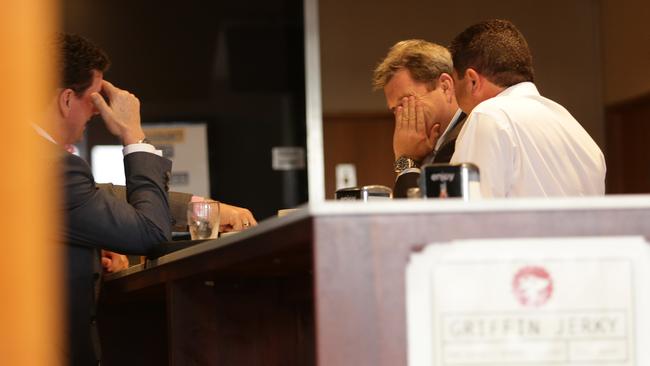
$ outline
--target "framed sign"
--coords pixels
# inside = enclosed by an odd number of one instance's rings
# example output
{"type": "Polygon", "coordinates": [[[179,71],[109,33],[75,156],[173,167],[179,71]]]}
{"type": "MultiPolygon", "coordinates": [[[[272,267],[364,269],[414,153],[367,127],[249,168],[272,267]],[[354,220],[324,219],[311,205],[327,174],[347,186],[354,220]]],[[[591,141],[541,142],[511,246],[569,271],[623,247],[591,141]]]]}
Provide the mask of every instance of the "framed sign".
{"type": "Polygon", "coordinates": [[[492,365],[553,365],[558,366],[589,365],[628,366],[649,364],[649,348],[642,345],[648,340],[649,320],[646,314],[650,305],[648,298],[650,267],[650,253],[648,245],[642,237],[613,237],[609,238],[570,238],[479,240],[430,245],[420,253],[412,254],[407,271],[407,305],[409,366],[492,365]]]}
{"type": "Polygon", "coordinates": [[[169,158],[173,163],[169,186],[170,190],[189,193],[204,197],[210,197],[210,187],[208,153],[207,128],[206,123],[167,123],[163,124],[142,124],[148,140],[159,149],[162,150],[163,156],[169,158]]]}

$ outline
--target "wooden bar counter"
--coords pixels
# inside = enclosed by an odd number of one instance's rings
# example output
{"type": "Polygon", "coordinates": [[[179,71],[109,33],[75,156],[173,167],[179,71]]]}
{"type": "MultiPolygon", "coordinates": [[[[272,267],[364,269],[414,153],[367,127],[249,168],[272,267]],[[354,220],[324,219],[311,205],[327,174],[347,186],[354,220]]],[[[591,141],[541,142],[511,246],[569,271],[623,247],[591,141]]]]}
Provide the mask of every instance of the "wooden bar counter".
{"type": "Polygon", "coordinates": [[[103,284],[99,321],[103,344],[105,365],[321,365],[371,365],[394,366],[407,364],[405,296],[405,270],[410,253],[429,243],[471,238],[598,236],[640,235],[650,239],[650,196],[609,196],[603,198],[492,200],[468,203],[452,200],[441,201],[329,202],[308,205],[286,217],[270,219],[247,231],[180,250],[109,277],[103,284]]]}

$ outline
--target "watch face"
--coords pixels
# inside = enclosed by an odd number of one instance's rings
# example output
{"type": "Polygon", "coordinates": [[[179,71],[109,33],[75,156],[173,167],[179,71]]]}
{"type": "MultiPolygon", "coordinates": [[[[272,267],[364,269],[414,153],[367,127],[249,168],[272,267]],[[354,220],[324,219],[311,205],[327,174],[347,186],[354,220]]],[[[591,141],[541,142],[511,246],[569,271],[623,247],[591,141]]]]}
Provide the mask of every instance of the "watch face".
{"type": "Polygon", "coordinates": [[[400,157],[395,161],[394,166],[396,172],[400,172],[413,167],[417,166],[417,165],[414,160],[411,159],[406,157],[400,157]]]}

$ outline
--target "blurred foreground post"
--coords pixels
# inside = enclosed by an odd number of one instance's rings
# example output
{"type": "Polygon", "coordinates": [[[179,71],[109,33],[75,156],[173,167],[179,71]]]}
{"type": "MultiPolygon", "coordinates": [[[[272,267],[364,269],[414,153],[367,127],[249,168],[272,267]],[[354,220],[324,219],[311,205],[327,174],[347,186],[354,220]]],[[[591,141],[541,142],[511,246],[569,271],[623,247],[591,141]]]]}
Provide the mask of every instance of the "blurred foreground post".
{"type": "Polygon", "coordinates": [[[2,365],[61,365],[61,355],[65,347],[62,329],[61,246],[56,233],[60,220],[55,211],[59,201],[55,167],[43,163],[44,145],[31,126],[39,117],[40,112],[53,92],[54,60],[50,54],[49,41],[56,27],[58,18],[58,2],[51,0],[3,0],[0,15],[0,121],[2,137],[0,160],[0,218],[2,225],[0,252],[0,325],[0,357],[2,365]]]}

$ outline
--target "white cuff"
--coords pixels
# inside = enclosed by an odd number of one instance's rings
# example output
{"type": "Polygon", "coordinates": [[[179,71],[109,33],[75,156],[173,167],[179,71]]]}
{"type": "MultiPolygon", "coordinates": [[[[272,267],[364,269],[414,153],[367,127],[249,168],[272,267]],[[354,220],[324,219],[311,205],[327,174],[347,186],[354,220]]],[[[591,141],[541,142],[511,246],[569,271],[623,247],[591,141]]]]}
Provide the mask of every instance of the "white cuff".
{"type": "Polygon", "coordinates": [[[153,145],[145,143],[134,143],[136,144],[131,144],[124,146],[123,151],[123,155],[125,156],[131,153],[138,152],[145,152],[155,154],[162,157],[162,150],[157,150],[153,145]]]}

